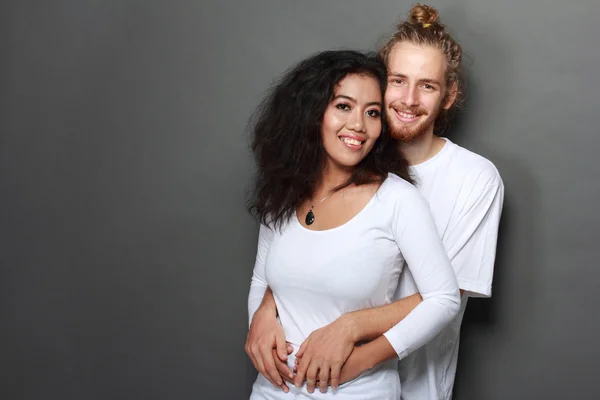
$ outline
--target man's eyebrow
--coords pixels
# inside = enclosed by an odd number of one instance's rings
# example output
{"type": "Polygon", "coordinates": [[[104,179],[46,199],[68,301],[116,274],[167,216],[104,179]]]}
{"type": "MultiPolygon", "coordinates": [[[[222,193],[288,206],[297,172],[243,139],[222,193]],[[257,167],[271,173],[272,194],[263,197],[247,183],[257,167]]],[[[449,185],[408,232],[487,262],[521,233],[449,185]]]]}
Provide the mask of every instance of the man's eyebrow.
{"type": "MultiPolygon", "coordinates": [[[[434,79],[422,78],[424,79],[420,79],[419,82],[424,83],[428,83],[435,84],[441,86],[441,84],[438,80],[434,79]]],[[[405,75],[400,73],[392,72],[387,75],[390,77],[397,77],[406,79],[408,77],[405,75]]]]}
{"type": "Polygon", "coordinates": [[[427,83],[437,84],[436,85],[440,86],[441,84],[438,80],[434,79],[422,79],[418,81],[420,82],[427,83]]]}

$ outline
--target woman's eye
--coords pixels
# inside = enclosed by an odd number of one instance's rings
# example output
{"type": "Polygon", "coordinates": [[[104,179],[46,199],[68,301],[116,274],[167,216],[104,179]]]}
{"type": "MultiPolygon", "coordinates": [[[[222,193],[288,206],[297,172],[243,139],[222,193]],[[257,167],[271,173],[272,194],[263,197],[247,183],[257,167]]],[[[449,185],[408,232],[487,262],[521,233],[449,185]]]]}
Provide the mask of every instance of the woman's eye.
{"type": "Polygon", "coordinates": [[[339,104],[336,106],[338,109],[345,110],[350,110],[350,107],[346,104],[339,104]]]}
{"type": "Polygon", "coordinates": [[[367,113],[370,117],[376,118],[380,117],[381,114],[379,110],[368,110],[367,113]]]}

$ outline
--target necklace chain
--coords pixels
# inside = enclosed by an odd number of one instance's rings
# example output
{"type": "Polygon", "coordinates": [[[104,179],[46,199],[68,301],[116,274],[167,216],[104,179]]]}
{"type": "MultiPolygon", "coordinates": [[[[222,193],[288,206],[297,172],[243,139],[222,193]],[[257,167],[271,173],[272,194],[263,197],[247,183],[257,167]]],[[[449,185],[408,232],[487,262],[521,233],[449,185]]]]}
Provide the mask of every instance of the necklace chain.
{"type": "MultiPolygon", "coordinates": [[[[311,200],[310,204],[311,204],[310,208],[307,213],[305,218],[305,222],[307,225],[311,225],[315,220],[315,216],[313,212],[314,204],[311,200]]],[[[328,195],[323,198],[318,202],[317,201],[317,205],[321,203],[327,199],[332,193],[329,193],[328,195]]]]}
{"type": "MultiPolygon", "coordinates": [[[[332,193],[330,193],[318,202],[317,201],[317,205],[321,203],[328,198],[331,194],[332,193]]],[[[314,207],[314,205],[311,201],[311,205],[310,209],[311,211],[314,207]]]]}

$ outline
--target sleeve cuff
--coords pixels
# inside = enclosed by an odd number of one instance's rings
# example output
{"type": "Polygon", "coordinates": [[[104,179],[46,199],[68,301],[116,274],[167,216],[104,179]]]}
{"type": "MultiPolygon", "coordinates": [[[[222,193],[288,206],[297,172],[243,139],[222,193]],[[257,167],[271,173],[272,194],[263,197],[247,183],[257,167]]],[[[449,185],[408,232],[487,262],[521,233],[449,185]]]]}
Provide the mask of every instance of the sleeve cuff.
{"type": "Polygon", "coordinates": [[[405,358],[408,354],[408,348],[400,341],[397,339],[395,340],[391,339],[400,335],[394,331],[398,328],[398,326],[394,326],[383,335],[394,349],[397,355],[399,360],[405,358]]]}
{"type": "Polygon", "coordinates": [[[487,284],[460,279],[457,279],[459,287],[459,289],[463,290],[465,295],[469,297],[480,298],[487,298],[491,297],[492,291],[491,284],[487,284]]]}

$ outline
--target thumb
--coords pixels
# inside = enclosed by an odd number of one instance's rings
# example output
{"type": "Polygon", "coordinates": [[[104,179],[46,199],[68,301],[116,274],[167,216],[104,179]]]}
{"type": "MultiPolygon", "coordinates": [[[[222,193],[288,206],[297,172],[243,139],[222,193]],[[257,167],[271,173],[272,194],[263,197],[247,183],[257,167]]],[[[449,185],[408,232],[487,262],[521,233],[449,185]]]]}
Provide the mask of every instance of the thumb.
{"type": "Polygon", "coordinates": [[[296,358],[298,359],[302,357],[306,349],[308,342],[308,340],[305,340],[301,345],[297,353],[296,354],[296,358]]]}
{"type": "Polygon", "coordinates": [[[276,337],[276,351],[279,358],[279,359],[283,362],[287,361],[288,355],[287,347],[289,346],[286,342],[284,338],[281,338],[278,334],[276,337]]]}
{"type": "Polygon", "coordinates": [[[293,348],[291,344],[288,341],[287,346],[287,351],[288,355],[292,353],[293,352],[293,348]]]}

